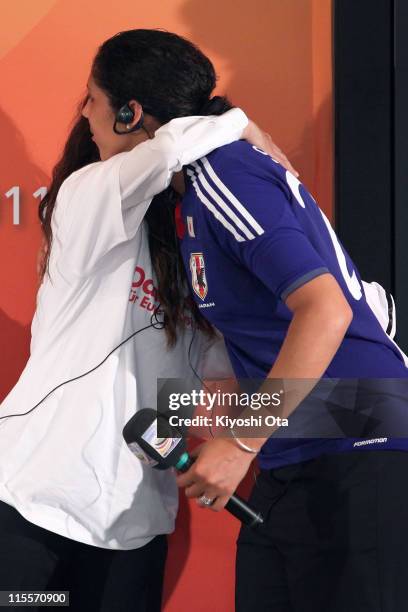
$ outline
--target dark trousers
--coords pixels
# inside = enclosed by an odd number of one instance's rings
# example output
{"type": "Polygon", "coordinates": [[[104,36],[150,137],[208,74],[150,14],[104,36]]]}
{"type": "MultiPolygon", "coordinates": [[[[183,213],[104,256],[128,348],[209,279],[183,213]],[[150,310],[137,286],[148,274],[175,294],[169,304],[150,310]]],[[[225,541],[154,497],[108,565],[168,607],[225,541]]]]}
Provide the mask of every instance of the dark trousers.
{"type": "Polygon", "coordinates": [[[408,608],[408,453],[396,451],[366,451],[323,456],[300,464],[270,471],[261,471],[251,495],[251,503],[266,516],[265,525],[257,532],[243,526],[238,539],[236,577],[236,612],[405,612],[408,608]]]}
{"type": "MultiPolygon", "coordinates": [[[[167,552],[167,538],[163,535],[158,536],[141,548],[130,550],[110,550],[79,543],[41,528],[27,521],[12,507],[0,501],[0,590],[17,590],[21,591],[56,590],[70,591],[70,612],[160,612],[164,569],[167,552]]],[[[43,609],[34,607],[18,607],[32,611],[43,609]]]]}

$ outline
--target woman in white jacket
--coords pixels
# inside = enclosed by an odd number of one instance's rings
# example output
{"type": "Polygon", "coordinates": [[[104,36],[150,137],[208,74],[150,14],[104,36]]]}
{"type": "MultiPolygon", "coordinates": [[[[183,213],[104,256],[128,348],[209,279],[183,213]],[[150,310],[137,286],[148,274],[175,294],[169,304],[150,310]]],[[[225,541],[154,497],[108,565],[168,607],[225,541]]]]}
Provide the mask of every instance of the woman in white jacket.
{"type": "MultiPolygon", "coordinates": [[[[243,137],[285,161],[269,139],[236,108],[219,117],[187,117],[202,114],[212,85],[197,77],[197,108],[186,108],[186,117],[167,122],[171,115],[171,100],[162,99],[161,129],[141,99],[151,80],[161,76],[138,70],[144,60],[143,56],[128,59],[124,41],[122,73],[97,71],[95,61],[88,83],[88,95],[53,174],[52,184],[39,210],[48,247],[32,327],[31,356],[17,384],[1,404],[0,423],[0,590],[35,591],[53,588],[71,591],[71,610],[111,610],[157,611],[160,606],[167,533],[172,532],[177,508],[177,490],[172,475],[145,468],[128,449],[122,438],[122,428],[138,407],[155,405],[156,378],[186,376],[190,370],[188,352],[192,332],[184,325],[186,304],[180,305],[180,318],[169,320],[166,309],[173,296],[157,294],[157,274],[177,274],[179,263],[172,251],[166,262],[150,261],[149,244],[154,253],[154,223],[141,222],[153,197],[169,185],[173,172],[217,147],[243,137]],[[156,323],[159,306],[165,323],[165,331],[156,323]]],[[[202,334],[191,357],[196,366],[204,338],[202,334]]],[[[192,62],[199,51],[190,44],[191,54],[178,59],[192,62]]],[[[196,312],[191,313],[203,331],[207,331],[196,312]]],[[[164,205],[163,216],[173,211],[164,205]]]]}

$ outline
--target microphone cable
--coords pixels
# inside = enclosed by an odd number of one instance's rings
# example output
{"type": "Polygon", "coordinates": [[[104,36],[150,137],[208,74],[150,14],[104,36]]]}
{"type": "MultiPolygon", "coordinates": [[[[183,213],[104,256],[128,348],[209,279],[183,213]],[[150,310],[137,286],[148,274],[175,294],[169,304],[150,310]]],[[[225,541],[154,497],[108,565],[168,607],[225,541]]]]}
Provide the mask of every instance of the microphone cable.
{"type": "Polygon", "coordinates": [[[36,405],[26,412],[1,416],[0,420],[10,418],[24,416],[28,415],[41,405],[51,394],[64,385],[84,377],[95,371],[97,369],[119,348],[138,334],[150,328],[158,329],[159,330],[164,329],[165,325],[164,320],[160,321],[157,317],[160,304],[159,305],[152,314],[150,320],[150,324],[134,332],[113,349],[109,353],[100,363],[91,369],[84,373],[60,383],[45,395],[36,405]]]}

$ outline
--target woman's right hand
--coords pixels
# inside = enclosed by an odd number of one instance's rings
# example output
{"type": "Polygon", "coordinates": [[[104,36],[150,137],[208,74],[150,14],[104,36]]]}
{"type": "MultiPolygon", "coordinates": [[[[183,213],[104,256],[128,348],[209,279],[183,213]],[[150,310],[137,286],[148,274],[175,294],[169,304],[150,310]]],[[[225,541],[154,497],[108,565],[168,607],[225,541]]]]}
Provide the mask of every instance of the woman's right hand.
{"type": "Polygon", "coordinates": [[[249,120],[248,124],[244,130],[242,136],[242,138],[246,140],[251,144],[264,151],[283,166],[286,170],[290,171],[294,176],[298,177],[299,173],[295,170],[285,155],[277,145],[273,141],[270,135],[259,128],[253,121],[249,120]]]}

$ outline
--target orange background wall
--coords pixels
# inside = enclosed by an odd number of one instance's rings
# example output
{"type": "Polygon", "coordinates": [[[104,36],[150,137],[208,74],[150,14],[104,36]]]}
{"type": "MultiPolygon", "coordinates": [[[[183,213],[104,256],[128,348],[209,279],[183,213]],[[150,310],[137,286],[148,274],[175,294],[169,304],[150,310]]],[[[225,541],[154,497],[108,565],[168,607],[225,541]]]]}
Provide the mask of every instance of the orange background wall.
{"type": "MultiPolygon", "coordinates": [[[[51,170],[64,142],[75,107],[84,92],[91,60],[98,44],[120,30],[141,27],[167,29],[188,37],[200,46],[212,59],[220,76],[218,90],[227,94],[266,130],[287,154],[327,215],[332,218],[332,123],[331,0],[149,0],[123,0],[119,3],[102,0],[22,0],[3,9],[0,27],[0,169],[0,316],[1,354],[0,401],[19,377],[28,357],[31,319],[35,308],[36,282],[36,256],[40,241],[37,211],[38,200],[31,195],[40,187],[48,184],[51,170]],[[4,195],[14,186],[21,186],[20,225],[12,225],[12,200],[4,195]]],[[[228,612],[233,610],[233,574],[235,542],[238,526],[227,514],[215,514],[189,505],[182,499],[176,535],[172,536],[166,580],[166,612],[203,612],[209,610],[228,612]]]]}

